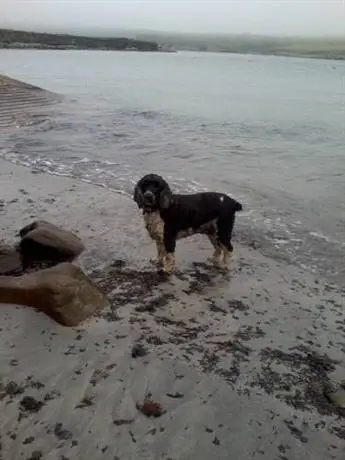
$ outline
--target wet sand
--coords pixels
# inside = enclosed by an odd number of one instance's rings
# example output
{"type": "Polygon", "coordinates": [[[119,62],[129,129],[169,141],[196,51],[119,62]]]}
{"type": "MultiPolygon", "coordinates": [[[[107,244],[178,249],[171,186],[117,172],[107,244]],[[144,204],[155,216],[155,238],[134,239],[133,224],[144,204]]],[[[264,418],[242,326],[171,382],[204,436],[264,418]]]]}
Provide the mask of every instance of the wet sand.
{"type": "Polygon", "coordinates": [[[167,280],[159,276],[147,260],[154,255],[154,246],[147,235],[139,212],[132,200],[99,187],[13,165],[0,160],[0,221],[2,236],[9,243],[15,242],[18,230],[34,219],[43,218],[78,233],[87,247],[78,262],[109,295],[111,306],[77,328],[63,328],[42,314],[27,308],[1,304],[0,341],[0,459],[106,459],[232,459],[323,460],[344,458],[345,424],[344,411],[333,406],[323,394],[328,387],[345,379],[344,355],[345,347],[344,292],[299,269],[265,257],[257,250],[235,244],[234,255],[228,272],[217,271],[206,263],[212,251],[206,238],[195,237],[179,242],[177,252],[177,273],[167,280]],[[148,418],[136,409],[147,393],[164,407],[165,412],[160,418],[148,418]],[[132,353],[134,345],[142,345],[140,352],[132,353]]]}

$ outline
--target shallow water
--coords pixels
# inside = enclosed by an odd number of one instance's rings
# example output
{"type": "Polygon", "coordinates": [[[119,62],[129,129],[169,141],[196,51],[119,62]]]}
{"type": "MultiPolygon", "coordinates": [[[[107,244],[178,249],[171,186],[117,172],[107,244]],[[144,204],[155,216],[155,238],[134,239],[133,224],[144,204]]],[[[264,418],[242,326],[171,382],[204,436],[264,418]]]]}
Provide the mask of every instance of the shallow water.
{"type": "Polygon", "coordinates": [[[36,112],[28,127],[0,133],[0,155],[14,162],[31,166],[39,166],[54,174],[70,175],[126,193],[131,195],[134,182],[145,172],[163,173],[177,191],[212,189],[231,193],[244,204],[244,212],[238,215],[236,226],[236,239],[255,246],[273,257],[280,257],[324,275],[333,282],[345,284],[345,152],[345,63],[338,61],[201,53],[166,54],[77,51],[0,50],[0,72],[63,94],[65,99],[63,103],[36,112]]]}

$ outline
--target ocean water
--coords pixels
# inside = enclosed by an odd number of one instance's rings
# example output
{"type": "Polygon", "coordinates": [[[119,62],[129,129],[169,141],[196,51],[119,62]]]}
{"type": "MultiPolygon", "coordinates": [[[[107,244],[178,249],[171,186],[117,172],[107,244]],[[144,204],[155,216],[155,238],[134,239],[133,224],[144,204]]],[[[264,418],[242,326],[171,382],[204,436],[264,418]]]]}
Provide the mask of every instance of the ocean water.
{"type": "Polygon", "coordinates": [[[336,284],[345,285],[345,62],[337,61],[261,56],[181,52],[176,54],[120,52],[72,51],[0,50],[0,72],[62,94],[64,101],[52,107],[36,110],[27,127],[0,132],[0,156],[15,163],[42,168],[50,173],[73,176],[132,196],[134,182],[144,173],[155,172],[164,175],[176,191],[217,190],[231,194],[243,203],[244,211],[238,214],[234,238],[257,248],[267,255],[304,267],[336,284]]]}

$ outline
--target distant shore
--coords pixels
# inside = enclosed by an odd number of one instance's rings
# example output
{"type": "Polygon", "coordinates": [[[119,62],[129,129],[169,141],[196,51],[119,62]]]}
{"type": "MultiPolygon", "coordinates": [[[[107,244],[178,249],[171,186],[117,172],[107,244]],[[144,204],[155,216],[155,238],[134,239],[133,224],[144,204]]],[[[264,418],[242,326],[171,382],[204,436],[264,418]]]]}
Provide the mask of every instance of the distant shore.
{"type": "Polygon", "coordinates": [[[0,29],[0,49],[70,49],[81,50],[85,49],[102,50],[115,50],[138,51],[148,51],[155,52],[162,50],[155,41],[151,41],[131,39],[123,37],[113,38],[104,38],[90,37],[62,34],[39,33],[4,29],[0,29]]]}
{"type": "Polygon", "coordinates": [[[270,37],[246,35],[222,35],[188,34],[179,33],[171,34],[160,32],[135,32],[127,33],[133,37],[101,37],[63,34],[41,33],[4,29],[0,29],[0,49],[83,50],[105,50],[165,52],[173,53],[179,51],[212,52],[218,53],[264,55],[336,60],[345,60],[345,37],[331,38],[279,37],[270,37]]]}

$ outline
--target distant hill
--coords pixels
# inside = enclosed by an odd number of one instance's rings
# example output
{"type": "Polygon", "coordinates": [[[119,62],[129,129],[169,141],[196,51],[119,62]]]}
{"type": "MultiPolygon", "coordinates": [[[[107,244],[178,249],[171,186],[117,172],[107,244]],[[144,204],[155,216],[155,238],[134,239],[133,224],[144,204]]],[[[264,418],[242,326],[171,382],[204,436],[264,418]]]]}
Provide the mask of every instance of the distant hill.
{"type": "Polygon", "coordinates": [[[81,35],[62,33],[30,32],[0,28],[0,48],[26,48],[49,49],[87,49],[110,50],[161,51],[187,50],[194,51],[270,55],[313,58],[345,60],[345,37],[283,37],[261,36],[246,34],[239,35],[221,34],[173,33],[165,32],[130,30],[113,32],[109,30],[86,30],[74,31],[81,35]],[[119,37],[112,37],[115,33],[119,37]]]}
{"type": "Polygon", "coordinates": [[[170,46],[178,50],[189,50],[193,51],[253,54],[287,56],[332,59],[345,59],[345,36],[339,37],[284,37],[262,36],[246,34],[241,35],[221,34],[171,33],[148,31],[138,31],[133,33],[128,32],[128,36],[131,36],[141,40],[155,40],[163,46],[170,46]]]}
{"type": "Polygon", "coordinates": [[[42,33],[22,31],[6,29],[0,29],[0,48],[25,48],[48,49],[85,49],[108,50],[124,50],[147,51],[160,51],[158,44],[154,41],[119,37],[120,38],[97,37],[91,37],[63,34],[42,33]]]}

